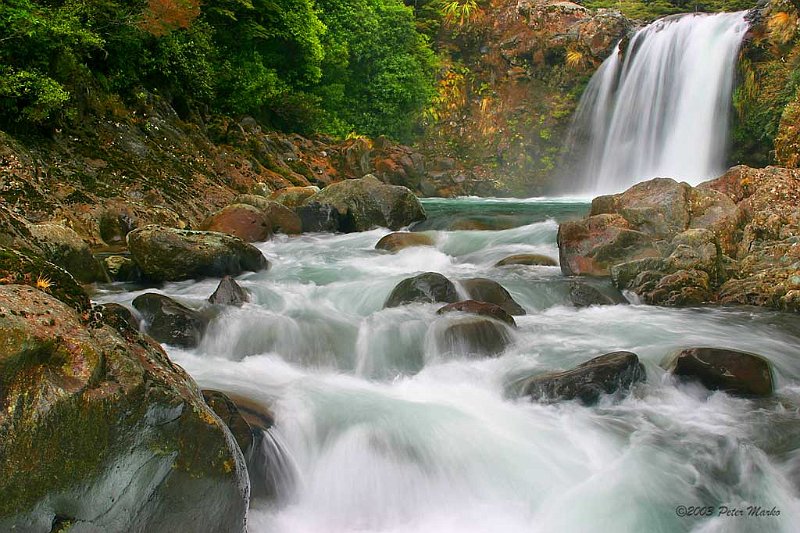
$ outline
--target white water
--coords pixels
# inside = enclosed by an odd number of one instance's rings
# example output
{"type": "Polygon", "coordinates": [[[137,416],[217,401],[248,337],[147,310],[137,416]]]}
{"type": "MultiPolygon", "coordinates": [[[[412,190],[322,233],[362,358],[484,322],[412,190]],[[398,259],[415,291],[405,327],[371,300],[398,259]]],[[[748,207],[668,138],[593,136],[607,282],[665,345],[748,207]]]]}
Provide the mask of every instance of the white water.
{"type": "Polygon", "coordinates": [[[622,54],[617,48],[594,75],[581,100],[572,128],[572,143],[585,145],[586,155],[580,171],[583,191],[599,194],[619,192],[638,182],[657,177],[668,177],[694,184],[719,176],[724,169],[731,101],[737,55],[748,26],[744,12],[708,15],[694,14],[668,17],[654,22],[636,33],[622,54]]]}
{"type": "MultiPolygon", "coordinates": [[[[168,346],[169,355],[187,369],[202,386],[232,392],[272,407],[277,418],[275,432],[296,470],[296,481],[286,483],[280,503],[255,502],[248,519],[251,533],[405,533],[666,532],[794,532],[800,520],[800,330],[796,316],[751,309],[672,309],[631,305],[576,309],[568,303],[568,282],[557,267],[492,267],[497,260],[514,253],[544,253],[557,258],[556,223],[546,215],[573,216],[588,209],[585,203],[564,214],[560,202],[499,202],[472,200],[427,201],[428,212],[444,218],[460,208],[472,214],[501,207],[538,222],[502,231],[433,231],[436,247],[408,249],[392,256],[372,249],[385,229],[356,234],[280,237],[259,246],[275,266],[268,272],[246,274],[238,279],[256,298],[241,309],[230,308],[217,318],[202,346],[189,352],[168,346]],[[529,314],[518,318],[512,345],[498,358],[477,359],[456,353],[438,353],[433,337],[452,316],[436,316],[437,305],[414,305],[382,311],[382,305],[397,281],[419,272],[433,270],[456,280],[480,275],[501,282],[529,314]],[[637,352],[647,368],[648,382],[618,404],[607,400],[592,408],[569,403],[541,405],[512,397],[513,381],[534,372],[572,367],[597,355],[620,348],[637,352]],[[754,402],[671,382],[657,364],[674,347],[708,345],[756,351],[775,364],[779,395],[774,400],[754,402]],[[752,504],[778,508],[782,515],[772,518],[679,518],[674,511],[678,505],[726,505],[739,508],[752,504]]],[[[216,280],[167,284],[162,291],[198,308],[215,288],[216,280]]],[[[97,299],[129,303],[140,291],[106,293],[97,299]]]]}

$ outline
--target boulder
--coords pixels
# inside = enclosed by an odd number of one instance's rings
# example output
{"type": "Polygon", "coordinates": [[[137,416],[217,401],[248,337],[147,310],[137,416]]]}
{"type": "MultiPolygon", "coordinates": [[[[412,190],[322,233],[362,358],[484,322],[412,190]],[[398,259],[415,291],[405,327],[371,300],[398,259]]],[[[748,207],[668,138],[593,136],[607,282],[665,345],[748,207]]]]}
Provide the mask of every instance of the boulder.
{"type": "Polygon", "coordinates": [[[540,254],[517,254],[506,257],[495,264],[495,267],[499,267],[515,265],[536,266],[558,266],[558,262],[548,256],[540,254]]]}
{"type": "Polygon", "coordinates": [[[319,187],[313,186],[308,186],[306,187],[289,187],[277,190],[271,193],[268,198],[277,202],[291,209],[294,209],[304,204],[306,200],[320,191],[319,187]]]}
{"type": "Polygon", "coordinates": [[[401,281],[393,290],[384,304],[384,308],[395,307],[411,303],[454,303],[459,300],[455,285],[443,275],[433,272],[427,272],[401,281]]]}
{"type": "Polygon", "coordinates": [[[484,278],[471,278],[459,282],[463,289],[471,299],[498,305],[510,315],[525,315],[526,311],[515,301],[507,290],[501,285],[495,281],[484,278]]]}
{"type": "Polygon", "coordinates": [[[604,294],[596,288],[584,283],[573,282],[570,286],[569,298],[575,307],[587,307],[597,305],[614,305],[620,302],[604,294]]]}
{"type": "Polygon", "coordinates": [[[288,207],[275,201],[272,201],[262,196],[254,195],[241,195],[234,198],[234,203],[250,205],[260,210],[267,217],[272,233],[282,233],[292,235],[302,233],[302,222],[298,214],[288,207]]]}
{"type": "Polygon", "coordinates": [[[228,429],[206,405],[194,381],[151,340],[133,332],[128,338],[106,324],[87,328],[73,309],[45,293],[26,286],[0,286],[0,417],[0,529],[6,531],[46,531],[71,524],[85,531],[245,531],[249,484],[243,457],[228,429]]]}
{"type": "Polygon", "coordinates": [[[272,234],[271,224],[264,213],[259,208],[245,204],[234,204],[221,209],[204,220],[200,226],[200,230],[224,233],[237,237],[247,242],[259,242],[267,240],[272,234]]]}
{"type": "Polygon", "coordinates": [[[207,300],[213,304],[222,305],[241,306],[250,300],[248,292],[237,284],[230,276],[225,276],[220,282],[213,294],[207,300]]]}
{"type": "Polygon", "coordinates": [[[163,295],[155,293],[146,293],[135,298],[132,303],[133,307],[141,314],[146,324],[145,329],[149,335],[159,342],[186,348],[191,348],[197,346],[201,340],[207,326],[207,321],[203,315],[163,295]]]}
{"type": "Polygon", "coordinates": [[[245,271],[256,271],[268,269],[270,264],[257,248],[237,238],[219,233],[172,229],[154,225],[150,225],[132,231],[127,238],[131,256],[140,268],[145,277],[155,282],[174,281],[205,277],[221,277],[227,275],[238,275],[245,271]]]}
{"type": "Polygon", "coordinates": [[[458,355],[487,356],[496,356],[502,352],[512,340],[506,325],[496,320],[480,316],[476,316],[456,321],[445,328],[439,343],[439,351],[443,353],[450,353],[458,355]]]}
{"type": "Polygon", "coordinates": [[[484,316],[504,322],[512,327],[516,327],[516,323],[513,317],[509,314],[501,307],[497,305],[485,302],[481,302],[473,300],[466,300],[446,305],[438,310],[436,314],[443,314],[451,312],[460,312],[484,316]]]}
{"type": "Polygon", "coordinates": [[[378,226],[396,230],[425,219],[425,212],[416,196],[406,187],[384,184],[372,175],[367,175],[362,178],[343,181],[329,185],[318,193],[306,200],[306,205],[318,203],[335,207],[338,212],[344,216],[347,223],[338,228],[344,232],[365,231],[378,226]]]}
{"type": "Polygon", "coordinates": [[[324,205],[316,202],[304,205],[295,209],[301,221],[301,225],[303,233],[310,232],[336,232],[343,231],[342,227],[347,227],[349,224],[345,216],[340,213],[337,208],[331,205],[324,205]]]}
{"type": "Polygon", "coordinates": [[[214,390],[202,390],[202,394],[206,403],[229,429],[244,455],[247,456],[248,452],[252,452],[253,440],[253,431],[249,423],[243,418],[236,404],[225,393],[214,390]]]}
{"type": "Polygon", "coordinates": [[[602,394],[626,393],[634,383],[645,380],[646,372],[635,353],[621,351],[607,354],[594,358],[570,370],[543,374],[535,376],[526,381],[523,386],[523,394],[529,396],[534,400],[549,402],[563,400],[577,400],[586,405],[596,404],[602,394]]]}
{"type": "Polygon", "coordinates": [[[43,250],[38,246],[26,220],[14,212],[4,203],[0,203],[0,247],[3,247],[19,251],[29,255],[43,255],[43,250]]]}
{"type": "Polygon", "coordinates": [[[401,232],[394,232],[382,237],[378,242],[374,248],[394,252],[410,247],[421,246],[435,246],[435,241],[431,236],[423,233],[401,232]]]}
{"type": "Polygon", "coordinates": [[[100,216],[98,222],[100,238],[108,245],[124,245],[127,234],[138,226],[138,218],[132,210],[128,208],[114,208],[105,210],[100,216]]]}
{"type": "Polygon", "coordinates": [[[662,367],[680,378],[699,381],[703,386],[711,390],[721,390],[738,396],[749,397],[764,397],[772,395],[774,387],[770,362],[760,355],[729,349],[701,347],[680,350],[668,356],[662,363],[662,367]]]}
{"type": "Polygon", "coordinates": [[[139,332],[139,322],[131,311],[126,307],[117,303],[107,303],[95,307],[95,311],[99,313],[102,321],[124,335],[131,332],[139,332]]]}
{"type": "Polygon", "coordinates": [[[129,257],[118,255],[113,255],[102,258],[102,262],[111,281],[124,282],[134,282],[141,281],[142,274],[137,264],[129,257]]]}
{"type": "Polygon", "coordinates": [[[108,279],[100,263],[93,255],[88,244],[72,229],[58,224],[34,224],[29,226],[32,235],[43,251],[43,256],[50,262],[58,265],[68,271],[79,281],[87,283],[98,281],[104,281],[108,279]]]}

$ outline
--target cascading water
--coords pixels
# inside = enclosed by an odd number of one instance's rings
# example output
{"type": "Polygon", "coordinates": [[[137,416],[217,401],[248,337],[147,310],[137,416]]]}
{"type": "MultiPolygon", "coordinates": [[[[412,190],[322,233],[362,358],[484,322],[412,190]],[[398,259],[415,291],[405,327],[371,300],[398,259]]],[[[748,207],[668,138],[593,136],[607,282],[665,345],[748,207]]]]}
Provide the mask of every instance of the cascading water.
{"type": "Polygon", "coordinates": [[[585,150],[585,158],[579,168],[582,192],[600,194],[619,192],[638,182],[656,177],[668,177],[694,184],[718,176],[724,169],[732,91],[738,50],[748,27],[744,12],[708,15],[694,14],[668,17],[657,21],[638,31],[623,50],[620,44],[594,75],[582,98],[572,126],[570,144],[576,152],[585,150]]]}

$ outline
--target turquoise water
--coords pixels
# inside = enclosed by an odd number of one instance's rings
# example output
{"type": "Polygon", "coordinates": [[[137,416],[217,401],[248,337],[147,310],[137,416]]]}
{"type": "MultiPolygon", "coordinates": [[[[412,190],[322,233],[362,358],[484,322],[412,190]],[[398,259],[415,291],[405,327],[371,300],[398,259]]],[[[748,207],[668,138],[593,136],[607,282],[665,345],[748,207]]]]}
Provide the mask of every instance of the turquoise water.
{"type": "MultiPolygon", "coordinates": [[[[540,253],[558,259],[555,238],[559,221],[585,215],[587,201],[454,199],[424,201],[430,219],[414,229],[430,232],[437,244],[390,254],[373,249],[387,229],[344,235],[316,234],[277,238],[258,245],[273,264],[271,271],[241,275],[238,281],[254,295],[254,302],[227,310],[214,320],[201,346],[194,350],[166,349],[202,386],[244,395],[273,408],[278,422],[274,432],[289,454],[296,480],[285,487],[281,503],[255,502],[248,519],[250,532],[322,533],[329,532],[655,532],[693,531],[704,532],[795,531],[800,521],[800,327],[796,316],[749,308],[672,309],[631,304],[577,309],[568,302],[569,282],[556,267],[493,267],[498,260],[515,253],[540,253]],[[446,325],[464,317],[435,315],[439,305],[418,304],[383,310],[383,303],[398,281],[423,271],[439,271],[454,281],[481,276],[500,282],[527,311],[511,334],[512,344],[497,358],[478,358],[442,347],[439,336],[446,325]],[[620,349],[637,352],[646,367],[648,381],[619,403],[606,399],[593,408],[568,402],[543,406],[514,396],[514,381],[534,373],[569,368],[598,355],[620,349]],[[761,401],[745,400],[674,382],[657,365],[674,348],[698,345],[736,348],[761,353],[774,363],[778,389],[775,398],[761,401]],[[780,517],[716,517],[722,507],[745,510],[753,505],[780,510],[780,517]],[[508,228],[487,231],[447,230],[467,218],[508,228]],[[714,517],[680,517],[675,510],[679,506],[713,506],[714,517]]],[[[167,284],[161,291],[187,304],[199,307],[217,285],[215,280],[167,284]]],[[[107,290],[96,299],[128,303],[142,291],[107,290]]]]}

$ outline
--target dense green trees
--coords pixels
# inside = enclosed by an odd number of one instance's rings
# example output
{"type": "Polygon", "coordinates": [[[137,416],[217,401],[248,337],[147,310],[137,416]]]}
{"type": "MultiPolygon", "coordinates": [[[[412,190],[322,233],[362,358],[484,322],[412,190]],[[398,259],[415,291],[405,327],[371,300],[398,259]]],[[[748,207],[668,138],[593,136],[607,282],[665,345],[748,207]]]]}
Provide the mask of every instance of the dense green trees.
{"type": "Polygon", "coordinates": [[[306,133],[318,131],[341,135],[353,132],[372,135],[385,134],[407,141],[420,114],[432,96],[436,61],[426,38],[416,28],[412,9],[397,0],[54,0],[3,0],[0,4],[0,127],[48,126],[63,122],[84,105],[85,95],[98,92],[129,98],[142,89],[160,92],[182,113],[194,109],[238,115],[251,114],[274,126],[306,133]]]}

